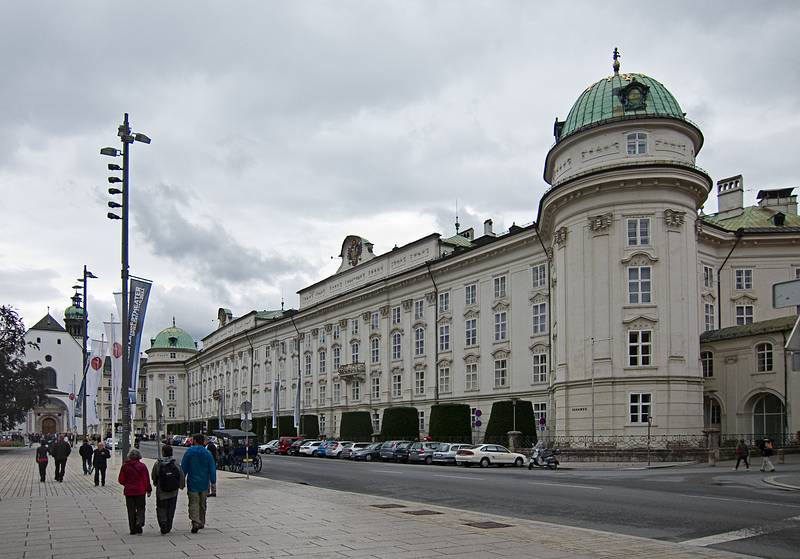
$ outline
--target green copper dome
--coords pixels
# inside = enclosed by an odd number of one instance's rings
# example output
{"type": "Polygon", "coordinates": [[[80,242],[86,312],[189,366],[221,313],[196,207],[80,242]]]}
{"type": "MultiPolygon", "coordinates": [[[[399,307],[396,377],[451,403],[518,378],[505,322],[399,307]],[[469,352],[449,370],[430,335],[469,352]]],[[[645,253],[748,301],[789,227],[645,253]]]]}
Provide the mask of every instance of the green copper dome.
{"type": "Polygon", "coordinates": [[[661,117],[685,120],[685,116],[675,98],[660,82],[643,74],[633,73],[615,73],[591,85],[579,96],[563,122],[556,121],[555,134],[557,142],[578,131],[605,123],[614,121],[650,117],[661,117]]]}
{"type": "Polygon", "coordinates": [[[65,310],[65,319],[83,319],[84,315],[84,308],[72,305],[65,310]]]}
{"type": "Polygon", "coordinates": [[[155,339],[151,340],[151,349],[172,349],[193,350],[197,349],[194,340],[187,332],[180,328],[173,326],[163,330],[157,335],[155,339]]]}

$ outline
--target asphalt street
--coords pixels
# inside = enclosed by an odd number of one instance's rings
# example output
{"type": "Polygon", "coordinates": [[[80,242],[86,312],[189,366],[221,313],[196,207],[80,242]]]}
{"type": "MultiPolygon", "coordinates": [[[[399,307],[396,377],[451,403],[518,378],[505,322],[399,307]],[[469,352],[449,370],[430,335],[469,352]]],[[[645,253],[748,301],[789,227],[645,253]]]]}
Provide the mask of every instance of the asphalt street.
{"type": "MultiPolygon", "coordinates": [[[[800,492],[783,490],[763,482],[767,475],[755,468],[750,471],[732,471],[730,467],[686,466],[660,469],[616,470],[563,469],[555,472],[522,468],[472,468],[343,461],[334,459],[278,456],[262,456],[264,465],[260,476],[278,480],[451,507],[672,541],[694,540],[695,544],[763,557],[796,559],[800,554],[800,492]]],[[[800,471],[800,463],[782,465],[781,471],[800,471]]],[[[144,448],[145,455],[152,455],[152,448],[144,448]]]]}

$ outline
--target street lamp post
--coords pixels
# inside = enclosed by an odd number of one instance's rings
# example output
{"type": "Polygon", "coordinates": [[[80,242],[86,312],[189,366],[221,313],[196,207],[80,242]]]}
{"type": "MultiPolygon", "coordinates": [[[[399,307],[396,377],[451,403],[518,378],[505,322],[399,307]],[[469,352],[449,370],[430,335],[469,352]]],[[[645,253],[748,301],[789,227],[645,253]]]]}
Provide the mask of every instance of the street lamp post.
{"type": "Polygon", "coordinates": [[[130,342],[130,320],[128,308],[129,266],[129,244],[128,240],[129,224],[129,156],[130,146],[136,141],[147,144],[151,142],[150,138],[140,133],[133,133],[129,124],[128,113],[125,113],[123,122],[118,128],[118,136],[122,144],[122,151],[108,147],[100,149],[100,154],[114,157],[122,155],[122,168],[115,164],[108,164],[109,170],[122,172],[122,178],[114,176],[108,178],[109,184],[122,183],[122,190],[115,188],[109,188],[109,195],[121,194],[121,204],[113,201],[107,202],[110,208],[122,208],[121,217],[110,211],[107,215],[109,219],[122,219],[121,250],[122,308],[121,314],[122,332],[122,384],[121,388],[122,416],[122,434],[121,447],[123,460],[127,457],[130,447],[131,417],[130,399],[129,395],[131,383],[130,342]]]}
{"type": "Polygon", "coordinates": [[[91,278],[96,280],[97,276],[87,270],[87,266],[84,264],[82,279],[83,286],[82,287],[84,304],[83,309],[84,322],[83,325],[83,342],[82,346],[83,354],[83,374],[82,383],[83,387],[82,408],[82,424],[84,437],[88,434],[87,427],[87,378],[88,358],[87,354],[88,332],[88,298],[87,279],[91,278]]]}

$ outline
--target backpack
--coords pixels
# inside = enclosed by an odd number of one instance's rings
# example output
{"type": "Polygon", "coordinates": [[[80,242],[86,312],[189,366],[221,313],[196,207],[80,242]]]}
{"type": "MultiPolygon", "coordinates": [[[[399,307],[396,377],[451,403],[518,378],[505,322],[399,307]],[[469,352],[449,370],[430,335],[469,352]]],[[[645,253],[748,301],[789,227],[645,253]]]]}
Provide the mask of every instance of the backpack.
{"type": "Polygon", "coordinates": [[[768,440],[767,442],[766,440],[765,446],[767,449],[772,450],[774,449],[774,445],[772,441],[773,440],[768,440]]]}
{"type": "Polygon", "coordinates": [[[160,491],[169,492],[177,491],[180,487],[180,472],[173,459],[168,462],[159,464],[158,486],[162,490],[160,491]]]}

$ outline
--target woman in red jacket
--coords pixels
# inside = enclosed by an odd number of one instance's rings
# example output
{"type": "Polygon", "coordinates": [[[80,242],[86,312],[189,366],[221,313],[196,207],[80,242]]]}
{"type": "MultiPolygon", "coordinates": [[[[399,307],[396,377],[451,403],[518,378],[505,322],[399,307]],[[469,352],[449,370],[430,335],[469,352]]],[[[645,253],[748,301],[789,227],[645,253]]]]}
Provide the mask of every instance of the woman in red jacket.
{"type": "Polygon", "coordinates": [[[118,480],[121,485],[123,485],[130,530],[130,534],[141,534],[145,519],[145,494],[149,497],[152,490],[147,467],[141,463],[141,452],[136,449],[131,449],[128,455],[128,459],[121,467],[118,480]]]}

